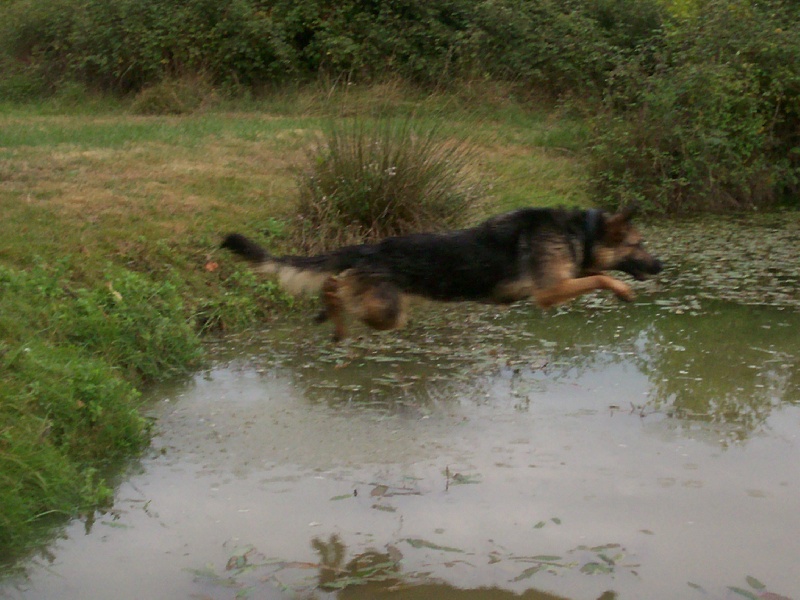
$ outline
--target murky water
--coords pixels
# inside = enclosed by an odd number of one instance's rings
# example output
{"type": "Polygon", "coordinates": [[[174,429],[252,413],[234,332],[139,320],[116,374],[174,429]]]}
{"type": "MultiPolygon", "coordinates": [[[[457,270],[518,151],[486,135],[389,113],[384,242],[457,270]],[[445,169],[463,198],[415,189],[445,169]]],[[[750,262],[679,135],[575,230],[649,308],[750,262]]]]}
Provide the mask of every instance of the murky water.
{"type": "Polygon", "coordinates": [[[281,317],[256,336],[219,342],[211,369],[153,391],[158,433],[151,452],[124,476],[113,511],[68,526],[59,540],[27,564],[27,577],[5,582],[0,597],[26,599],[318,598],[551,599],[800,598],[800,350],[799,234],[796,220],[725,238],[723,253],[704,227],[685,226],[680,248],[662,231],[655,243],[673,266],[658,282],[643,285],[638,302],[623,306],[600,296],[547,315],[524,305],[508,310],[467,305],[415,307],[413,324],[401,333],[364,335],[336,348],[328,342],[329,331],[298,317],[281,317]],[[746,252],[751,262],[731,265],[746,252]]]}

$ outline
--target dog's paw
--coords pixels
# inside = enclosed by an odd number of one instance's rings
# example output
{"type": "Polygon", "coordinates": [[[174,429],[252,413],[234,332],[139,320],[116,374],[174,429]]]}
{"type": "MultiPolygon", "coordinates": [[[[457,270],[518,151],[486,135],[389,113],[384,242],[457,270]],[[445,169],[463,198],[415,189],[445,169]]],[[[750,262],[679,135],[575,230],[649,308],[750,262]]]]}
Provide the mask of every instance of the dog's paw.
{"type": "Polygon", "coordinates": [[[634,300],[636,295],[632,288],[627,284],[617,280],[613,280],[612,279],[613,283],[610,289],[616,296],[619,299],[626,302],[630,302],[634,300]]]}

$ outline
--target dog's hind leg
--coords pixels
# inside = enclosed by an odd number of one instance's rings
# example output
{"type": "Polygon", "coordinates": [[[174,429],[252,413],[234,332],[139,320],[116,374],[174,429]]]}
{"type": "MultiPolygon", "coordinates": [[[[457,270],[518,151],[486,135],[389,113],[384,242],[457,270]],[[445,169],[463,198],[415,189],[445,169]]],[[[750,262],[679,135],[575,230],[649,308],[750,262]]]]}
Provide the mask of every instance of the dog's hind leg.
{"type": "Polygon", "coordinates": [[[321,323],[327,320],[331,320],[334,325],[334,334],[333,339],[336,343],[346,337],[346,326],[344,304],[341,294],[341,283],[339,277],[335,276],[331,276],[325,280],[322,286],[322,296],[323,308],[316,318],[317,323],[321,323]]]}
{"type": "Polygon", "coordinates": [[[584,294],[597,290],[611,290],[620,300],[629,301],[634,300],[634,294],[629,285],[608,275],[599,274],[583,277],[563,280],[548,288],[536,291],[533,295],[536,302],[541,308],[548,308],[575,298],[584,294]]]}
{"type": "Polygon", "coordinates": [[[354,312],[359,319],[370,327],[379,330],[389,330],[403,327],[407,320],[407,300],[394,285],[384,280],[366,288],[359,296],[354,312]]]}
{"type": "Polygon", "coordinates": [[[407,300],[396,286],[379,275],[353,269],[328,278],[324,283],[322,289],[323,309],[317,317],[318,322],[329,320],[334,324],[334,341],[340,341],[346,337],[346,316],[351,314],[370,327],[379,330],[389,330],[401,327],[407,322],[407,300]]]}

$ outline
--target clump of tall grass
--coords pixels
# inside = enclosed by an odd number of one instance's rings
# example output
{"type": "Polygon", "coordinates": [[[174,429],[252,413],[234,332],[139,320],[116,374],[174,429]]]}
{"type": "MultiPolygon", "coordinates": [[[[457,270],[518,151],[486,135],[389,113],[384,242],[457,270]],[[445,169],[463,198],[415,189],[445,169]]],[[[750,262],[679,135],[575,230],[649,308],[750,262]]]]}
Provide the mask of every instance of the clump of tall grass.
{"type": "Polygon", "coordinates": [[[480,187],[469,175],[473,154],[468,142],[444,138],[436,126],[428,126],[409,119],[400,120],[384,118],[377,121],[352,120],[338,121],[327,128],[320,143],[310,154],[307,167],[299,173],[298,232],[300,245],[307,251],[320,251],[344,244],[376,240],[384,237],[418,231],[443,230],[461,225],[471,213],[482,196],[480,187]]]}

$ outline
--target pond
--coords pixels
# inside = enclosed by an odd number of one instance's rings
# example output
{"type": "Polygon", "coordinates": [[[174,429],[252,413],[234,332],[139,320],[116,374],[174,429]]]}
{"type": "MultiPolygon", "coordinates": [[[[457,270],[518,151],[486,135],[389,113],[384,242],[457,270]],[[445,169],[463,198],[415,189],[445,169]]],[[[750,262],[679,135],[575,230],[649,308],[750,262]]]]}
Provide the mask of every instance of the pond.
{"type": "Polygon", "coordinates": [[[256,598],[531,599],[800,599],[800,368],[800,225],[795,213],[755,219],[681,223],[676,230],[645,227],[669,267],[658,280],[637,285],[638,301],[624,305],[599,295],[546,314],[524,304],[508,309],[463,304],[414,306],[412,323],[403,331],[379,335],[362,330],[344,345],[331,345],[328,328],[313,326],[305,315],[282,316],[248,337],[228,337],[214,344],[214,363],[204,371],[152,391],[157,434],[150,452],[123,474],[112,510],[67,525],[59,538],[25,564],[25,575],[3,582],[0,597],[25,599],[256,598]]]}

